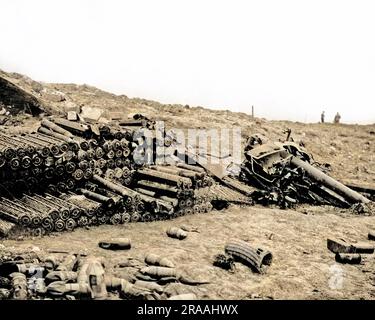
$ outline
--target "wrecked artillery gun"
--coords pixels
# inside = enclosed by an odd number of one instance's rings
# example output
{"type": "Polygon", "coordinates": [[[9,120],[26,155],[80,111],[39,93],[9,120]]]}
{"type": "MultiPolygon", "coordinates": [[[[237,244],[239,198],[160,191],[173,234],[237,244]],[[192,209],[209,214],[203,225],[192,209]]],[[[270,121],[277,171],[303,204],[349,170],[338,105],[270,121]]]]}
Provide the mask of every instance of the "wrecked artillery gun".
{"type": "Polygon", "coordinates": [[[353,190],[324,173],[313,160],[313,157],[306,151],[304,147],[292,141],[278,142],[269,142],[264,136],[256,134],[250,137],[247,142],[245,149],[245,160],[241,166],[240,180],[241,180],[259,189],[252,196],[256,201],[265,204],[275,203],[284,208],[291,207],[298,203],[306,203],[322,205],[326,204],[340,207],[347,208],[356,203],[366,204],[371,201],[358,192],[353,190]]]}

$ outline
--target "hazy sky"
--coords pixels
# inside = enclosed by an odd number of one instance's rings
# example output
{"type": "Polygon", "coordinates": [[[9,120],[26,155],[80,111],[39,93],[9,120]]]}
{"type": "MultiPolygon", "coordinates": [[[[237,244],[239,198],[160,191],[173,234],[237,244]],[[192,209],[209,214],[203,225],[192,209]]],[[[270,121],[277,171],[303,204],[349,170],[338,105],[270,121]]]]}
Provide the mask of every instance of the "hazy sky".
{"type": "Polygon", "coordinates": [[[139,0],[135,1],[55,0],[0,0],[0,68],[25,74],[37,80],[51,82],[87,83],[115,93],[152,99],[167,103],[179,103],[238,111],[251,112],[251,105],[255,106],[256,115],[272,119],[284,119],[317,122],[323,108],[330,122],[337,111],[341,113],[343,122],[375,123],[375,1],[316,0],[312,1],[253,1],[139,0]]]}

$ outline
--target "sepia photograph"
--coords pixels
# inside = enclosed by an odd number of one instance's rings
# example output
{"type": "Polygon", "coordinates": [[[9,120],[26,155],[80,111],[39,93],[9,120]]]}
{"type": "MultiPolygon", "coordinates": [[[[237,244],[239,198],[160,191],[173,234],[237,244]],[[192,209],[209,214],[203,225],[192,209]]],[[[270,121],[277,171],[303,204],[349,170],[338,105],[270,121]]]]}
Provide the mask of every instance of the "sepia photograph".
{"type": "Polygon", "coordinates": [[[0,301],[0,307],[12,300],[74,304],[89,300],[92,305],[100,305],[99,299],[117,304],[131,316],[161,318],[207,316],[230,319],[244,314],[248,305],[259,300],[274,301],[375,300],[375,50],[375,5],[374,1],[320,0],[315,1],[169,0],[64,0],[0,1],[0,301]]]}

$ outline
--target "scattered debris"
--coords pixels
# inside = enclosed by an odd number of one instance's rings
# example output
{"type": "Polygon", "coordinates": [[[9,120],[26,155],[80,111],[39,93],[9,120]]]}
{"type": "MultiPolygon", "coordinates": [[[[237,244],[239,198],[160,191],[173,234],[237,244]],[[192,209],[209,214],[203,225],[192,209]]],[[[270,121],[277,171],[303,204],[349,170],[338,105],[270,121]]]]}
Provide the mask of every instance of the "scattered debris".
{"type": "Polygon", "coordinates": [[[151,253],[149,254],[147,254],[145,258],[145,264],[146,262],[149,266],[150,265],[165,267],[173,268],[175,267],[173,263],[167,258],[158,256],[158,255],[151,253]]]}
{"type": "Polygon", "coordinates": [[[266,138],[259,135],[252,135],[248,140],[245,150],[245,155],[246,159],[241,166],[242,170],[240,174],[240,179],[250,185],[259,189],[253,192],[252,197],[256,202],[267,205],[270,204],[276,204],[283,208],[289,208],[293,207],[299,203],[305,203],[323,205],[329,204],[340,207],[349,208],[351,204],[358,203],[369,203],[369,200],[356,191],[335,180],[316,167],[317,164],[313,162],[313,157],[307,152],[305,148],[291,141],[282,142],[269,142],[266,138]]]}
{"type": "Polygon", "coordinates": [[[105,280],[104,275],[105,277],[104,265],[103,260],[99,258],[95,257],[88,257],[82,261],[79,267],[78,275],[77,280],[78,284],[87,285],[90,289],[92,299],[103,299],[107,297],[107,292],[105,280]]]}
{"type": "Polygon", "coordinates": [[[26,277],[23,273],[17,272],[15,272],[11,274],[10,273],[12,292],[12,299],[15,300],[26,300],[28,297],[28,285],[26,277]]]}
{"type": "Polygon", "coordinates": [[[174,238],[181,240],[185,239],[187,236],[188,235],[187,232],[179,228],[175,227],[170,227],[166,232],[169,237],[174,238]]]}
{"type": "Polygon", "coordinates": [[[0,300],[6,300],[10,298],[11,294],[10,290],[4,288],[0,288],[0,300]]]}
{"type": "Polygon", "coordinates": [[[164,291],[164,287],[160,285],[155,282],[146,281],[140,280],[136,280],[134,284],[134,287],[141,289],[145,289],[147,290],[154,291],[159,294],[162,294],[164,291]]]}
{"type": "Polygon", "coordinates": [[[224,255],[225,254],[219,254],[215,256],[214,260],[213,265],[221,268],[227,270],[233,270],[234,268],[234,261],[233,257],[224,255]]]}
{"type": "Polygon", "coordinates": [[[83,106],[81,109],[81,111],[80,116],[84,119],[88,121],[98,121],[103,114],[104,112],[104,110],[100,108],[91,107],[87,106],[83,106]]]}
{"type": "Polygon", "coordinates": [[[361,255],[357,253],[336,253],[335,258],[336,262],[347,264],[360,264],[361,260],[361,255]]]}
{"type": "Polygon", "coordinates": [[[371,240],[375,240],[375,231],[370,231],[368,234],[368,239],[371,240]]]}
{"type": "Polygon", "coordinates": [[[137,259],[130,257],[123,260],[119,263],[118,262],[117,267],[123,268],[132,267],[138,267],[142,266],[142,262],[137,259]]]}
{"type": "Polygon", "coordinates": [[[189,278],[181,272],[174,268],[163,267],[157,266],[151,266],[149,267],[145,267],[140,270],[140,275],[136,276],[142,278],[142,274],[143,275],[147,276],[154,280],[169,282],[178,281],[185,284],[190,285],[195,285],[208,284],[210,281],[200,280],[194,280],[189,278]]]}
{"type": "Polygon", "coordinates": [[[46,275],[45,280],[46,283],[49,283],[57,281],[74,282],[77,280],[78,275],[76,272],[72,271],[51,271],[46,275]]]}
{"type": "Polygon", "coordinates": [[[210,283],[206,281],[192,279],[177,268],[168,259],[152,254],[146,254],[145,265],[142,261],[131,258],[127,258],[116,266],[109,265],[110,261],[106,261],[103,257],[77,255],[72,253],[57,253],[51,254],[42,250],[36,253],[28,250],[15,253],[10,253],[0,256],[0,299],[56,299],[61,300],[84,299],[129,299],[164,300],[175,295],[186,293],[186,290],[172,290],[171,283],[175,283],[181,289],[185,286],[195,286],[210,283]],[[118,267],[130,267],[125,273],[120,273],[118,267]],[[134,277],[128,273],[130,269],[134,269],[134,277]],[[159,266],[149,266],[152,264],[159,264],[159,266]],[[117,274],[124,274],[119,278],[117,274]]]}
{"type": "Polygon", "coordinates": [[[259,248],[254,248],[250,246],[246,242],[239,240],[232,240],[226,244],[225,248],[225,252],[230,255],[236,260],[241,262],[247,265],[254,271],[260,273],[266,272],[264,266],[270,266],[272,262],[273,257],[270,251],[259,248]]]}
{"type": "Polygon", "coordinates": [[[357,253],[370,254],[374,253],[374,246],[370,244],[364,243],[348,244],[345,240],[341,239],[329,239],[331,238],[327,239],[327,248],[334,253],[357,253]]]}
{"type": "Polygon", "coordinates": [[[67,120],[72,121],[76,121],[78,120],[78,116],[76,112],[74,111],[68,111],[67,114],[67,120]]]}
{"type": "Polygon", "coordinates": [[[339,239],[329,239],[331,238],[327,239],[327,247],[331,252],[336,253],[354,253],[354,248],[349,244],[344,241],[345,240],[339,239]]]}
{"type": "Polygon", "coordinates": [[[114,238],[107,240],[103,240],[98,243],[100,244],[98,244],[100,248],[110,250],[129,250],[131,247],[131,243],[130,239],[126,238],[114,238]]]}

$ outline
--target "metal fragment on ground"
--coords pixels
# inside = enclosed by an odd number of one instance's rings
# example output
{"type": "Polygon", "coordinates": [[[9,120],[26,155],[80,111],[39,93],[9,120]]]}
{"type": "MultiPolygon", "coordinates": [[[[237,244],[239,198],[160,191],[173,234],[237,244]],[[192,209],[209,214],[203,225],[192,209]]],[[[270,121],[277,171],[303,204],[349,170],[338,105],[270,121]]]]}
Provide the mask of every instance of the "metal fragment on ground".
{"type": "Polygon", "coordinates": [[[114,238],[106,240],[101,240],[98,245],[99,245],[100,248],[110,250],[129,250],[131,247],[131,243],[130,239],[126,238],[114,238]]]}
{"type": "Polygon", "coordinates": [[[263,266],[270,266],[272,262],[273,257],[271,252],[267,250],[250,246],[249,244],[243,241],[239,240],[231,240],[226,244],[225,248],[225,252],[230,255],[236,260],[242,262],[250,267],[255,271],[261,273],[265,272],[263,266]]]}

